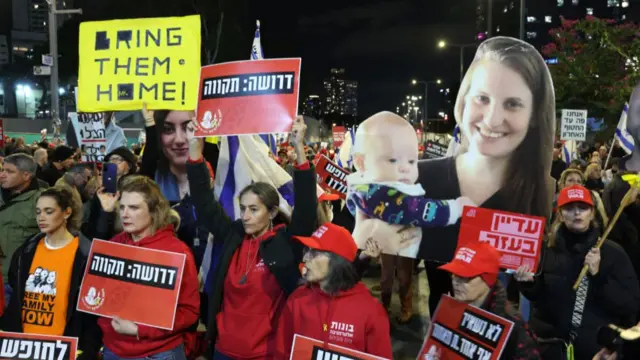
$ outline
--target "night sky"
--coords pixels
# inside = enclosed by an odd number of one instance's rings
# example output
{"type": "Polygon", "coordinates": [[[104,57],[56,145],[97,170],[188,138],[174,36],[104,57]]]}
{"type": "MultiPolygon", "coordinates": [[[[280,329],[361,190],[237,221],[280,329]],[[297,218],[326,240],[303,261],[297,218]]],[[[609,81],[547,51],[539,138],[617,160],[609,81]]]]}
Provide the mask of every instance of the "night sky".
{"type": "MultiPolygon", "coordinates": [[[[256,18],[262,22],[262,44],[266,58],[291,57],[302,57],[301,96],[312,94],[322,95],[322,80],[328,76],[330,67],[342,67],[346,69],[346,78],[359,81],[359,117],[365,117],[379,110],[393,110],[407,93],[422,93],[423,88],[412,87],[409,81],[413,78],[424,80],[443,79],[445,87],[458,81],[459,53],[455,48],[440,50],[436,45],[438,40],[444,38],[452,42],[472,43],[475,31],[475,0],[389,0],[385,1],[367,0],[335,0],[311,1],[275,0],[271,1],[249,0],[228,0],[225,22],[221,43],[221,56],[218,61],[249,59],[256,18]]],[[[176,10],[157,5],[157,0],[75,0],[77,5],[86,9],[82,20],[179,15],[169,13],[176,10]]],[[[191,3],[200,0],[172,0],[171,6],[183,6],[182,12],[188,12],[191,3]]],[[[473,50],[468,48],[467,61],[473,56],[473,50]]]]}

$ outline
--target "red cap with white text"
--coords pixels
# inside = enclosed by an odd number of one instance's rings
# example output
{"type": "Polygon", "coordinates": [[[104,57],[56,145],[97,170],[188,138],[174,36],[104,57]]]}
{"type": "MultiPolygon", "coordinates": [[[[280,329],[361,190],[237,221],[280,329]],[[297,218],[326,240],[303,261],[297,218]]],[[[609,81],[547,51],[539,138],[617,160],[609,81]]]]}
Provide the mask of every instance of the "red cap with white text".
{"type": "Polygon", "coordinates": [[[463,245],[457,249],[454,259],[449,263],[438,268],[462,278],[472,278],[479,276],[491,287],[495,284],[500,268],[500,254],[494,247],[487,243],[479,242],[474,242],[463,245]]]}
{"type": "Polygon", "coordinates": [[[580,185],[574,185],[562,189],[558,197],[557,206],[560,207],[564,206],[568,204],[578,202],[587,204],[591,206],[594,206],[590,191],[586,188],[580,185]]]}
{"type": "Polygon", "coordinates": [[[355,260],[358,250],[355,241],[349,231],[343,227],[330,223],[326,223],[322,225],[309,237],[294,236],[294,238],[306,246],[316,250],[330,252],[340,256],[351,262],[355,260]]]}

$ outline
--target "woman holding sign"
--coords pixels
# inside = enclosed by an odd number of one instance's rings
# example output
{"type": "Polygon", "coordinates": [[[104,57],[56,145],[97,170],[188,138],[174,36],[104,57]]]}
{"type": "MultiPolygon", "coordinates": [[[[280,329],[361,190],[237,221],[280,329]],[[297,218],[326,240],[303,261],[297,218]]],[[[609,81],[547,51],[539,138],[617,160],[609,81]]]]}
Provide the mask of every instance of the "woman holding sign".
{"type": "Polygon", "coordinates": [[[75,310],[81,284],[91,245],[91,241],[78,232],[82,216],[82,203],[78,196],[74,196],[71,188],[65,185],[59,185],[43,191],[36,204],[35,215],[41,232],[25,241],[23,245],[14,252],[9,271],[9,284],[13,290],[7,309],[0,320],[1,331],[46,335],[75,337],[79,339],[78,348],[80,355],[79,359],[96,359],[101,344],[100,333],[95,316],[75,310]]]}
{"type": "Polygon", "coordinates": [[[304,138],[306,126],[300,116],[294,123],[292,131],[297,158],[297,164],[294,179],[295,202],[291,222],[279,212],[279,194],[273,186],[261,182],[253,183],[241,191],[238,199],[242,218],[234,222],[214,197],[211,188],[210,176],[203,160],[201,142],[196,137],[190,140],[188,172],[189,185],[193,193],[198,195],[193,198],[198,219],[213,234],[214,242],[221,243],[223,248],[216,270],[213,291],[209,306],[210,319],[208,325],[209,339],[215,347],[214,359],[256,359],[271,358],[274,350],[271,345],[276,319],[287,298],[298,286],[300,277],[299,265],[302,258],[302,245],[294,240],[292,236],[310,236],[316,228],[317,202],[315,172],[304,156],[304,138]]]}
{"type": "MultiPolygon", "coordinates": [[[[551,229],[551,236],[541,265],[542,271],[540,275],[534,277],[526,266],[518,269],[515,277],[523,294],[535,304],[531,325],[538,336],[545,338],[560,338],[574,346],[575,359],[590,359],[599,351],[597,336],[599,327],[613,324],[624,327],[633,326],[640,304],[640,290],[634,269],[628,256],[620,246],[608,240],[604,242],[601,248],[594,247],[602,232],[595,220],[594,203],[589,190],[579,184],[562,189],[558,199],[558,214],[555,222],[551,229]],[[577,291],[573,290],[573,285],[584,265],[588,265],[588,274],[579,285],[577,291]]],[[[558,345],[545,350],[545,358],[559,358],[563,349],[558,345]]]]}
{"type": "Polygon", "coordinates": [[[453,281],[453,295],[456,300],[475,306],[513,322],[514,326],[501,355],[500,359],[511,359],[526,360],[541,359],[533,335],[529,330],[518,313],[508,301],[505,289],[498,280],[498,274],[500,270],[500,254],[490,244],[478,242],[466,245],[458,249],[453,261],[438,268],[450,274],[453,281]]]}
{"type": "Polygon", "coordinates": [[[187,246],[175,236],[171,223],[169,203],[161,193],[158,185],[148,178],[140,175],[133,175],[123,179],[119,189],[122,195],[119,201],[120,219],[124,231],[114,237],[110,241],[127,245],[184,254],[186,258],[178,296],[173,329],[167,330],[140,324],[124,319],[99,318],[98,323],[103,333],[104,353],[103,360],[138,359],[161,359],[186,360],[183,339],[185,332],[198,323],[200,301],[198,276],[193,255],[187,246]]]}

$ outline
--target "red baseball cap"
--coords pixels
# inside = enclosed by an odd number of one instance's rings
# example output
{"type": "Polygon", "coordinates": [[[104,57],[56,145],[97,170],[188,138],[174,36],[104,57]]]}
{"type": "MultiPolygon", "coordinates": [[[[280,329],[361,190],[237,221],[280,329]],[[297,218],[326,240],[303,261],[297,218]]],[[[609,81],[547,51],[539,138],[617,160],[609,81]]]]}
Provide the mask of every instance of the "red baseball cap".
{"type": "Polygon", "coordinates": [[[343,227],[330,223],[326,223],[322,225],[309,237],[294,236],[294,238],[309,248],[333,253],[337,255],[341,256],[351,262],[355,260],[357,253],[357,246],[350,232],[343,227]]]}
{"type": "Polygon", "coordinates": [[[471,278],[479,276],[490,286],[495,285],[500,268],[500,254],[494,247],[487,243],[479,242],[474,242],[459,247],[456,251],[454,259],[449,263],[438,268],[444,270],[450,273],[463,278],[471,278]]]}
{"type": "Polygon", "coordinates": [[[574,185],[562,189],[558,197],[557,206],[560,207],[564,206],[568,204],[578,202],[587,204],[591,206],[595,206],[594,205],[590,191],[584,187],[580,185],[574,185]]]}

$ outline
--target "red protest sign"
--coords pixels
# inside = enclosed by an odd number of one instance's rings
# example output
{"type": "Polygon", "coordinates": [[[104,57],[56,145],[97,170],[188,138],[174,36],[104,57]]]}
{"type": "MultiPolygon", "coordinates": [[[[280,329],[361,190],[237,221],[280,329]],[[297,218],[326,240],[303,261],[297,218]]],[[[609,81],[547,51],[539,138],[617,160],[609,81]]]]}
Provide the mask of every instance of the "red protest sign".
{"type": "Polygon", "coordinates": [[[348,171],[342,168],[332,161],[326,156],[319,153],[314,160],[314,166],[315,164],[317,183],[322,189],[330,191],[331,193],[339,195],[342,199],[346,199],[347,189],[346,176],[350,174],[348,171]]]}
{"type": "Polygon", "coordinates": [[[433,316],[431,324],[417,360],[423,360],[435,359],[450,360],[484,359],[499,360],[513,327],[513,322],[476,307],[458,301],[447,295],[443,295],[433,316]]]}
{"type": "Polygon", "coordinates": [[[75,360],[77,351],[78,338],[60,336],[42,335],[21,333],[3,332],[0,331],[0,359],[46,359],[69,360],[75,360]]]}
{"type": "Polygon", "coordinates": [[[332,133],[333,131],[333,143],[336,148],[340,147],[344,141],[345,135],[346,130],[344,126],[333,126],[332,133]]]}
{"type": "Polygon", "coordinates": [[[328,343],[324,347],[324,342],[311,338],[295,334],[294,337],[291,352],[290,360],[304,360],[327,359],[341,359],[364,360],[386,360],[385,358],[379,357],[358,351],[335,345],[328,343]]]}
{"type": "Polygon", "coordinates": [[[223,63],[202,67],[197,114],[197,122],[195,135],[200,137],[211,136],[289,132],[297,113],[301,59],[285,59],[252,60],[223,63]]]}
{"type": "Polygon", "coordinates": [[[546,218],[541,217],[519,214],[496,210],[465,206],[463,213],[458,240],[458,247],[466,243],[480,241],[489,243],[501,253],[501,267],[507,269],[516,269],[522,265],[528,265],[532,272],[536,272],[539,264],[546,218]]]}
{"type": "Polygon", "coordinates": [[[81,287],[77,306],[78,310],[106,317],[117,317],[145,325],[171,330],[173,329],[175,315],[186,256],[183,254],[144,248],[99,240],[93,241],[81,287]]]}

